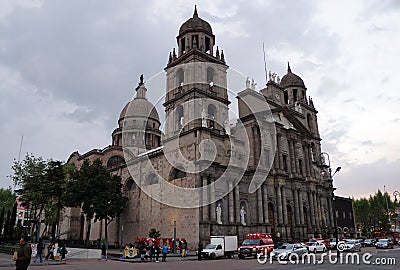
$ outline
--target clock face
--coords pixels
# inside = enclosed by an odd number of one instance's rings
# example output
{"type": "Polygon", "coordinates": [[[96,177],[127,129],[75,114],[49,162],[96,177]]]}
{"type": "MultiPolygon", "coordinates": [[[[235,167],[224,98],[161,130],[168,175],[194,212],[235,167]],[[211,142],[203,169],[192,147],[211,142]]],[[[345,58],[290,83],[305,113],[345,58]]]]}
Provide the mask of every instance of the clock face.
{"type": "Polygon", "coordinates": [[[277,91],[275,94],[275,98],[276,100],[280,100],[280,95],[277,91]]]}

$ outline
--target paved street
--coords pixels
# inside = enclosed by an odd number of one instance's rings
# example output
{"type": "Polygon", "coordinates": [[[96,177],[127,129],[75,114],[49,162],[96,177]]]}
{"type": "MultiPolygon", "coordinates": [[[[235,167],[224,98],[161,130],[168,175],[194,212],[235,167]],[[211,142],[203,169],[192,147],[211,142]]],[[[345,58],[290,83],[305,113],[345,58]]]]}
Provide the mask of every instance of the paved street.
{"type": "MultiPolygon", "coordinates": [[[[250,270],[267,269],[320,269],[322,268],[327,269],[399,269],[400,261],[400,248],[397,247],[392,250],[381,250],[377,252],[374,248],[366,248],[359,254],[363,255],[367,252],[372,254],[372,257],[368,260],[372,263],[369,265],[362,263],[362,258],[360,258],[360,264],[345,264],[346,259],[343,256],[343,263],[335,264],[330,264],[327,256],[323,261],[323,265],[320,264],[321,254],[316,257],[319,264],[300,263],[294,264],[288,263],[287,265],[274,261],[271,266],[269,261],[264,264],[260,264],[254,259],[241,260],[237,258],[231,259],[223,259],[211,261],[207,260],[199,261],[195,260],[195,256],[184,259],[178,257],[172,258],[168,258],[166,263],[144,262],[125,262],[117,260],[101,261],[101,262],[96,259],[70,259],[65,264],[57,265],[31,265],[28,269],[43,269],[43,268],[60,270],[69,269],[83,270],[90,269],[102,270],[109,269],[147,269],[151,270],[156,269],[166,269],[177,270],[183,269],[198,270],[202,269],[231,270],[236,270],[246,269],[250,270]],[[377,259],[383,262],[389,258],[393,258],[396,260],[390,263],[393,265],[379,265],[375,264],[377,259]]],[[[0,263],[1,269],[15,269],[10,265],[11,261],[11,256],[2,254],[0,259],[3,263],[8,261],[8,267],[0,263]]],[[[356,253],[350,253],[351,256],[356,253]]]]}

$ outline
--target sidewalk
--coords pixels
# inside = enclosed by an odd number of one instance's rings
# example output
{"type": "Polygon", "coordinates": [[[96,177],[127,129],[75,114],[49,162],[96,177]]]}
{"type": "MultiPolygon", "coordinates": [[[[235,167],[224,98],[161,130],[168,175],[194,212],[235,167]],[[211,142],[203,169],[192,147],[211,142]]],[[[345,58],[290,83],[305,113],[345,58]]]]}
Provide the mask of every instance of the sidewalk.
{"type": "MultiPolygon", "coordinates": [[[[0,267],[6,267],[15,266],[15,263],[12,258],[12,255],[1,253],[0,254],[0,267]]],[[[43,260],[43,263],[37,262],[38,263],[33,263],[33,257],[30,266],[35,265],[39,266],[44,265],[56,265],[65,264],[65,262],[54,261],[52,260],[47,261],[43,260]]]]}

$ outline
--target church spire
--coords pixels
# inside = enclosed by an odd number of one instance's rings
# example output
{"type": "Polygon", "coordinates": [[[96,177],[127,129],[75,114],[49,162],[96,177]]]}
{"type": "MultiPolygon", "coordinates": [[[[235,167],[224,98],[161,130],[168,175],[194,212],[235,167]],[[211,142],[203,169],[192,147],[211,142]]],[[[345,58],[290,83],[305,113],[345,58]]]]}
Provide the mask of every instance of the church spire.
{"type": "Polygon", "coordinates": [[[195,5],[194,14],[193,13],[193,18],[198,17],[197,6],[198,5],[195,5]]]}

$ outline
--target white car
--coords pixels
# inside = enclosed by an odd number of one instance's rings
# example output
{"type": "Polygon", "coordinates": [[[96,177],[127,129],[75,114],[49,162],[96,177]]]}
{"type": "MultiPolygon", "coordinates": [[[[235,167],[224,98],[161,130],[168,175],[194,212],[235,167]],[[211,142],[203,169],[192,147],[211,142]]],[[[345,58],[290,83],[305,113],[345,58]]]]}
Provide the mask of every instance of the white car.
{"type": "Polygon", "coordinates": [[[320,252],[326,252],[327,250],[327,249],[324,243],[318,242],[313,242],[308,245],[308,251],[311,252],[315,253],[320,252]]]}
{"type": "Polygon", "coordinates": [[[344,241],[344,245],[342,249],[344,249],[341,251],[361,251],[361,243],[357,240],[352,239],[348,239],[344,241]]]}

